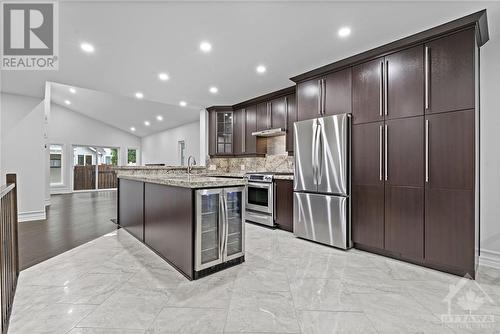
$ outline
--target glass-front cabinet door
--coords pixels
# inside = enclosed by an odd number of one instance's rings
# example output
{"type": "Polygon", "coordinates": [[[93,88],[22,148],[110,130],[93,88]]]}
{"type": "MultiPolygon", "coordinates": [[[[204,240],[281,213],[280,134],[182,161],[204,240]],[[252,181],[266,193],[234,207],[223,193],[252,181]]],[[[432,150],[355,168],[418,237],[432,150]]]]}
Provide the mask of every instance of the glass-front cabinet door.
{"type": "Polygon", "coordinates": [[[217,112],[216,117],[216,124],[217,132],[216,136],[217,140],[217,154],[232,154],[233,140],[233,112],[217,112]]]}
{"type": "Polygon", "coordinates": [[[245,211],[245,197],[244,187],[238,188],[226,188],[224,192],[225,209],[226,217],[225,245],[224,250],[225,260],[230,260],[242,256],[244,253],[244,233],[245,211]]]}
{"type": "Polygon", "coordinates": [[[223,225],[223,216],[222,189],[207,190],[198,190],[196,193],[196,237],[195,264],[195,270],[198,271],[212,266],[217,264],[222,263],[222,253],[221,249],[222,245],[223,225]]]}

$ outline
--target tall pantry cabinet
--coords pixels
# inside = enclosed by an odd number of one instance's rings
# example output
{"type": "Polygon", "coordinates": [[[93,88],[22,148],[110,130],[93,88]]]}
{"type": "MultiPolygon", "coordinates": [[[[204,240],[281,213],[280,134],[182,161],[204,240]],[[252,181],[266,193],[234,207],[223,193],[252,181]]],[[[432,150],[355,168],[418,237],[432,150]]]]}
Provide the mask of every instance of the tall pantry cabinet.
{"type": "Polygon", "coordinates": [[[476,222],[475,215],[475,137],[477,49],[475,29],[471,28],[445,35],[355,66],[352,70],[353,107],[352,148],[352,177],[353,197],[352,218],[353,240],[356,247],[381,253],[458,274],[469,274],[474,277],[475,269],[476,222]]]}

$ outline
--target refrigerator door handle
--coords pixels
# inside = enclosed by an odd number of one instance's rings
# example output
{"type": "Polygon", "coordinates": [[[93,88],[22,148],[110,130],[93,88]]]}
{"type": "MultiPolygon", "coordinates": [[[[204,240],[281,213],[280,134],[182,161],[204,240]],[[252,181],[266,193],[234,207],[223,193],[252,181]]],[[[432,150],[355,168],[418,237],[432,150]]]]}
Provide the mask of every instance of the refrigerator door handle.
{"type": "Polygon", "coordinates": [[[317,157],[316,159],[317,152],[316,145],[317,147],[316,139],[317,127],[317,123],[316,125],[317,120],[314,120],[313,130],[312,143],[312,160],[313,180],[313,184],[316,185],[317,185],[317,167],[316,163],[317,157]]]}
{"type": "Polygon", "coordinates": [[[316,166],[317,164],[317,185],[321,184],[322,174],[322,162],[323,150],[322,139],[323,129],[322,124],[318,122],[317,140],[316,143],[317,147],[317,151],[316,155],[317,159],[316,166]]]}

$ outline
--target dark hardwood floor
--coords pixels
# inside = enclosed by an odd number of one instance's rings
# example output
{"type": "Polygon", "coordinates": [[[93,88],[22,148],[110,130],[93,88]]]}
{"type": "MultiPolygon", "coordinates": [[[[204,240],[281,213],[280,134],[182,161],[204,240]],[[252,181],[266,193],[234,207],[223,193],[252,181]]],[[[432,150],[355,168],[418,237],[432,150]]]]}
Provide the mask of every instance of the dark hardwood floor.
{"type": "Polygon", "coordinates": [[[99,192],[89,192],[59,195],[52,195],[51,204],[47,209],[47,219],[42,221],[23,222],[19,224],[19,243],[20,269],[22,270],[41,262],[110,232],[118,228],[109,220],[116,217],[116,211],[117,195],[116,191],[103,191],[99,192]]]}

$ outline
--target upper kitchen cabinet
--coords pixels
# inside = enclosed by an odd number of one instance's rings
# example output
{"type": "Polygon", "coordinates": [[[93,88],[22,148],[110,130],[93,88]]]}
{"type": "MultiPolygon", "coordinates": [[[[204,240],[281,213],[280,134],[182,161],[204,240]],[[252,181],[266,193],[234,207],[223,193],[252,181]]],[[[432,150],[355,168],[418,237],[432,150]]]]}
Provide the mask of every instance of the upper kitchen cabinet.
{"type": "Polygon", "coordinates": [[[234,120],[233,127],[233,153],[237,155],[246,154],[246,142],[245,144],[246,136],[246,110],[244,109],[234,110],[233,115],[234,120]]]}
{"type": "Polygon", "coordinates": [[[320,105],[320,91],[321,79],[313,79],[299,83],[298,82],[297,89],[297,99],[298,119],[299,121],[316,118],[321,116],[320,105]]]}
{"type": "Polygon", "coordinates": [[[294,150],[294,145],[293,141],[294,133],[294,128],[293,124],[298,120],[296,100],[296,94],[290,94],[285,97],[287,120],[285,129],[286,133],[286,150],[290,155],[294,150]]]}
{"type": "Polygon", "coordinates": [[[437,39],[425,44],[425,58],[426,62],[425,71],[425,86],[426,90],[425,103],[427,113],[433,113],[471,109],[475,107],[475,49],[476,45],[475,30],[473,28],[437,39]]]}
{"type": "Polygon", "coordinates": [[[351,68],[346,69],[331,73],[319,78],[312,79],[298,84],[297,92],[298,120],[300,121],[324,116],[351,112],[351,68]]]}
{"type": "Polygon", "coordinates": [[[384,72],[384,58],[380,58],[357,65],[352,68],[352,111],[354,124],[371,122],[384,120],[384,72]]]}
{"type": "Polygon", "coordinates": [[[207,109],[209,113],[209,154],[214,156],[221,155],[233,155],[233,114],[232,107],[228,106],[218,106],[216,107],[211,107],[207,109]]]}
{"type": "Polygon", "coordinates": [[[351,76],[351,68],[346,68],[346,69],[328,74],[323,80],[323,90],[322,94],[323,104],[323,116],[347,113],[351,113],[351,90],[352,83],[351,76]]]}
{"type": "Polygon", "coordinates": [[[384,66],[385,76],[384,99],[386,100],[384,107],[384,113],[387,119],[399,118],[423,115],[424,109],[424,47],[420,45],[391,54],[385,57],[385,62],[384,66]]]}
{"type": "Polygon", "coordinates": [[[256,131],[261,131],[266,130],[270,128],[270,117],[269,113],[270,111],[269,102],[265,102],[257,104],[256,109],[256,131]]]}
{"type": "Polygon", "coordinates": [[[279,97],[270,101],[270,128],[278,128],[285,129],[287,120],[286,104],[285,97],[279,97]]]}

